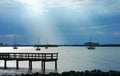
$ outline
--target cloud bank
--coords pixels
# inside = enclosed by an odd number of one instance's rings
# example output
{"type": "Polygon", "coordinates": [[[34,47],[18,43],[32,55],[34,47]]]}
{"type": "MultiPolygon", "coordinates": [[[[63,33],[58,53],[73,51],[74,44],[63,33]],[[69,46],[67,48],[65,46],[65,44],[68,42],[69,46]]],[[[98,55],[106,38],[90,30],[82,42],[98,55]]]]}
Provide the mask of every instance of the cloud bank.
{"type": "Polygon", "coordinates": [[[110,32],[112,35],[114,32],[114,35],[119,36],[119,32],[115,32],[115,29],[112,29],[114,24],[114,21],[113,24],[111,21],[113,21],[119,20],[120,6],[119,8],[120,2],[120,0],[78,0],[0,0],[0,16],[7,17],[11,16],[10,17],[11,20],[15,17],[17,16],[21,22],[21,26],[27,30],[31,36],[36,38],[36,40],[39,35],[42,41],[44,41],[49,37],[50,44],[51,43],[64,43],[65,41],[65,39],[69,39],[67,36],[71,37],[80,38],[81,35],[93,35],[95,34],[100,35],[107,34],[107,32],[110,32]],[[116,15],[116,16],[114,19],[113,17],[116,15]],[[112,27],[109,28],[109,26],[112,26],[112,27]],[[118,14],[118,18],[116,18],[117,16],[118,14]],[[109,19],[111,19],[112,20],[110,21],[109,19]]]}

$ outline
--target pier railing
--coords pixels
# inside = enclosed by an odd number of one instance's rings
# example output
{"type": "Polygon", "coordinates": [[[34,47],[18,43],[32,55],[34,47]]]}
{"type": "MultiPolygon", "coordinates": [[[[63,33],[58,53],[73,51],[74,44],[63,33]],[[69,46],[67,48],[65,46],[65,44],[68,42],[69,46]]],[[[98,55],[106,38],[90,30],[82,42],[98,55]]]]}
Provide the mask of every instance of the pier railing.
{"type": "Polygon", "coordinates": [[[0,60],[27,60],[38,61],[36,60],[41,61],[43,60],[48,61],[53,61],[58,59],[58,53],[0,53],[0,60]]]}
{"type": "Polygon", "coordinates": [[[43,73],[45,70],[45,62],[52,61],[56,62],[55,63],[55,70],[57,70],[57,63],[58,57],[58,53],[0,53],[0,60],[4,60],[4,69],[8,68],[7,67],[7,61],[11,60],[15,60],[16,62],[16,69],[20,68],[19,67],[19,61],[29,61],[29,68],[31,71],[32,67],[32,61],[41,61],[41,65],[43,73]]]}

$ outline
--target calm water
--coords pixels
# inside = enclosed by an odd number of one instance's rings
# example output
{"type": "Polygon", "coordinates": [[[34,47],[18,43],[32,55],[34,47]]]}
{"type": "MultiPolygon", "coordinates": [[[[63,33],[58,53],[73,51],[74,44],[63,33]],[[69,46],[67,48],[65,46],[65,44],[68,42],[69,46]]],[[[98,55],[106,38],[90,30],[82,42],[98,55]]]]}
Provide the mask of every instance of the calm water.
{"type": "MultiPolygon", "coordinates": [[[[79,71],[90,70],[99,69],[103,71],[115,70],[120,71],[120,59],[119,61],[120,55],[120,47],[96,47],[96,49],[94,50],[89,50],[85,47],[53,47],[46,49],[42,47],[41,50],[42,51],[37,51],[36,52],[35,47],[17,47],[19,48],[15,50],[14,51],[12,47],[0,47],[0,52],[31,52],[35,53],[39,52],[37,53],[44,52],[56,52],[54,53],[58,52],[59,53],[58,56],[59,56],[58,59],[58,72],[68,71],[72,70],[79,71]]],[[[15,69],[16,64],[15,63],[17,62],[13,61],[8,61],[7,64],[8,67],[13,69],[8,69],[6,70],[0,69],[0,74],[5,74],[14,73],[12,74],[16,73],[17,74],[31,72],[29,71],[28,70],[28,61],[22,61],[18,62],[20,63],[20,69],[18,70],[15,69]]],[[[41,72],[41,62],[39,61],[37,62],[33,62],[33,68],[32,72],[41,72]]],[[[52,71],[53,73],[54,69],[54,62],[47,62],[46,64],[46,68],[47,72],[51,72],[52,71]]],[[[1,60],[0,63],[0,67],[2,68],[4,64],[4,61],[1,60]]]]}

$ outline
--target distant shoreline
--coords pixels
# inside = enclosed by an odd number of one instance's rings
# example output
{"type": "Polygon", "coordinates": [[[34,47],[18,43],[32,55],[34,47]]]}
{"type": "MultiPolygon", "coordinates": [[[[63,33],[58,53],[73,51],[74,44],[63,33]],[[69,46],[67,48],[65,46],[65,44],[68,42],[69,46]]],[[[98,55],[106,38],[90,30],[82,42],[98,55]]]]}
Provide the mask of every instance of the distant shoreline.
{"type": "MultiPolygon", "coordinates": [[[[78,45],[76,44],[72,45],[66,44],[68,45],[17,45],[15,46],[22,47],[28,47],[26,46],[30,47],[28,46],[33,47],[31,46],[35,47],[39,47],[37,46],[42,47],[60,47],[64,46],[75,47],[87,47],[89,45],[78,45]]],[[[120,47],[120,44],[102,44],[100,45],[93,45],[96,47],[120,47]]],[[[15,45],[0,45],[0,47],[13,47],[15,45]]]]}

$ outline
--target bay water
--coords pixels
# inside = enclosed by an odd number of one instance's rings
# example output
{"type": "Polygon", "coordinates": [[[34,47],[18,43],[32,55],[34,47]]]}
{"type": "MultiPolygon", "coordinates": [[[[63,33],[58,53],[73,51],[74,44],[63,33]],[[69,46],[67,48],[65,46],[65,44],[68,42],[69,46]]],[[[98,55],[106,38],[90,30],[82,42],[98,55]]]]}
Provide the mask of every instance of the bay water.
{"type": "MultiPolygon", "coordinates": [[[[90,70],[99,69],[103,71],[107,71],[112,70],[120,71],[120,47],[96,47],[96,49],[94,50],[89,50],[85,47],[74,47],[64,46],[62,47],[48,47],[48,49],[45,49],[45,47],[39,47],[42,49],[39,51],[35,51],[36,47],[18,47],[18,49],[13,49],[13,47],[0,47],[0,53],[9,53],[11,52],[20,53],[18,52],[23,53],[58,53],[58,72],[61,73],[61,72],[74,70],[75,71],[81,71],[90,70]]],[[[28,70],[28,61],[19,61],[19,68],[21,69],[16,70],[16,61],[7,61],[7,65],[8,69],[3,69],[4,63],[4,61],[2,60],[0,60],[0,75],[6,74],[17,74],[28,73],[41,72],[41,61],[33,62],[33,70],[31,71],[28,70]]],[[[46,72],[54,72],[55,70],[55,63],[53,62],[46,62],[46,72]]]]}

